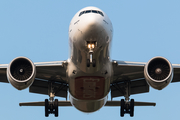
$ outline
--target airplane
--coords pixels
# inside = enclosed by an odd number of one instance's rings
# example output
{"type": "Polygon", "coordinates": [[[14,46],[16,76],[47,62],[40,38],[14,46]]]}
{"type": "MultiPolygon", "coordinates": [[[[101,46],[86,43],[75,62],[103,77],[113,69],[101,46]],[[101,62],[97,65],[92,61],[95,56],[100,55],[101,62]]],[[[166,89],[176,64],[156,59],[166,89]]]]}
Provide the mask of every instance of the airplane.
{"type": "Polygon", "coordinates": [[[87,113],[95,112],[104,106],[120,106],[120,115],[122,118],[125,114],[129,114],[132,118],[134,115],[134,106],[155,106],[157,103],[149,102],[138,102],[133,99],[130,99],[130,95],[145,93],[149,92],[149,87],[159,90],[161,90],[167,86],[170,82],[180,82],[180,64],[171,64],[169,60],[163,57],[159,56],[154,57],[147,62],[132,62],[115,60],[111,60],[110,55],[110,51],[113,34],[113,26],[108,16],[99,8],[90,6],[82,9],[75,14],[70,23],[69,30],[69,35],[70,55],[68,59],[63,61],[43,62],[37,62],[33,63],[29,58],[21,56],[15,58],[8,64],[0,64],[0,82],[9,83],[16,89],[21,90],[29,88],[29,92],[34,93],[48,95],[50,99],[45,99],[45,101],[19,103],[20,106],[45,106],[45,117],[49,117],[49,114],[53,114],[58,118],[58,106],[72,106],[81,111],[87,113]],[[58,101],[58,99],[54,99],[55,96],[59,97],[66,98],[66,101],[58,101]],[[118,101],[113,101],[113,98],[123,96],[125,98],[118,101]],[[111,100],[108,100],[108,96],[109,92],[111,96],[111,100]],[[67,99],[69,92],[69,102],[67,99]]]}

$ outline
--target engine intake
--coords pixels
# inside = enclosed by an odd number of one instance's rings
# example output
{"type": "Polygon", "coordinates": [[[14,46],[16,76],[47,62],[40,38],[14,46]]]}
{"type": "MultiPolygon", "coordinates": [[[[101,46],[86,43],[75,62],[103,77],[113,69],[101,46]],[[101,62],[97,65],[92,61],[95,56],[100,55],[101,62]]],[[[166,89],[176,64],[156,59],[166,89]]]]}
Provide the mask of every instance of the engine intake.
{"type": "Polygon", "coordinates": [[[8,80],[11,84],[13,86],[17,89],[20,90],[24,89],[30,86],[33,82],[35,78],[36,72],[35,66],[31,60],[25,57],[18,57],[14,59],[10,62],[10,63],[7,70],[7,76],[8,80]]]}
{"type": "Polygon", "coordinates": [[[162,57],[155,57],[148,61],[148,62],[145,66],[144,71],[144,75],[147,82],[150,86],[156,89],[160,90],[164,88],[172,81],[173,75],[173,69],[171,64],[166,58],[162,57]]]}

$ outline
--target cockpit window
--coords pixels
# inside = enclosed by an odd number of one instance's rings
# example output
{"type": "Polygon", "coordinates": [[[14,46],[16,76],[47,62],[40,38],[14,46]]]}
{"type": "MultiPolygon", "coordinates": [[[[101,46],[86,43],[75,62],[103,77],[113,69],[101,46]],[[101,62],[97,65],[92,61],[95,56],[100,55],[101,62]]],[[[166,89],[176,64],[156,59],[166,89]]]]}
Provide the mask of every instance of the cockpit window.
{"type": "Polygon", "coordinates": [[[98,11],[99,14],[103,16],[104,16],[102,12],[100,11],[98,11]]]}
{"type": "Polygon", "coordinates": [[[94,10],[92,10],[92,13],[98,13],[98,11],[94,10]]]}
{"type": "Polygon", "coordinates": [[[101,11],[93,10],[88,10],[80,12],[79,16],[82,16],[80,15],[88,13],[92,13],[101,14],[99,15],[104,16],[102,12],[101,11]]]}
{"type": "Polygon", "coordinates": [[[90,13],[91,11],[92,10],[89,10],[85,11],[85,13],[90,13]]]}
{"type": "Polygon", "coordinates": [[[85,11],[81,12],[79,15],[80,17],[83,13],[84,14],[85,11]]]}

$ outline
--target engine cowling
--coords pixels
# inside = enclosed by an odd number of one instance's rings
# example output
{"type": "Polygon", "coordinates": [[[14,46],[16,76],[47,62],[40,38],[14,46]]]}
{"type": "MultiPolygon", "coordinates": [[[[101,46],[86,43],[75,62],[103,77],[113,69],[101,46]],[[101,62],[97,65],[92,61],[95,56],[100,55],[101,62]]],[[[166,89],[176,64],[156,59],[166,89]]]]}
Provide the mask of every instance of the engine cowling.
{"type": "Polygon", "coordinates": [[[171,64],[166,58],[162,57],[155,57],[151,59],[150,59],[146,65],[145,64],[144,71],[144,75],[147,82],[150,86],[156,89],[161,90],[167,86],[172,80],[173,78],[173,69],[171,64]]]}
{"type": "Polygon", "coordinates": [[[7,69],[7,76],[8,80],[11,84],[14,87],[19,90],[25,89],[26,88],[30,86],[34,81],[36,75],[36,71],[35,66],[31,60],[25,57],[18,57],[14,59],[10,62],[10,63],[7,69]]]}

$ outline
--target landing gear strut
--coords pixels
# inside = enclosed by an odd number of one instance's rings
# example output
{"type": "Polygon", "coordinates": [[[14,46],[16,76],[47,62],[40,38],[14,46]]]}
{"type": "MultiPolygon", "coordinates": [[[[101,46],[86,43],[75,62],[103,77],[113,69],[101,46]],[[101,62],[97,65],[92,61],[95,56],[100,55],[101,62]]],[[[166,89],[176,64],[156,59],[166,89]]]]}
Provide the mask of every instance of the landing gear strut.
{"type": "Polygon", "coordinates": [[[89,54],[89,58],[91,59],[87,59],[87,67],[91,67],[90,66],[91,63],[93,67],[96,67],[96,61],[97,60],[93,59],[93,52],[90,52],[89,54]]]}

